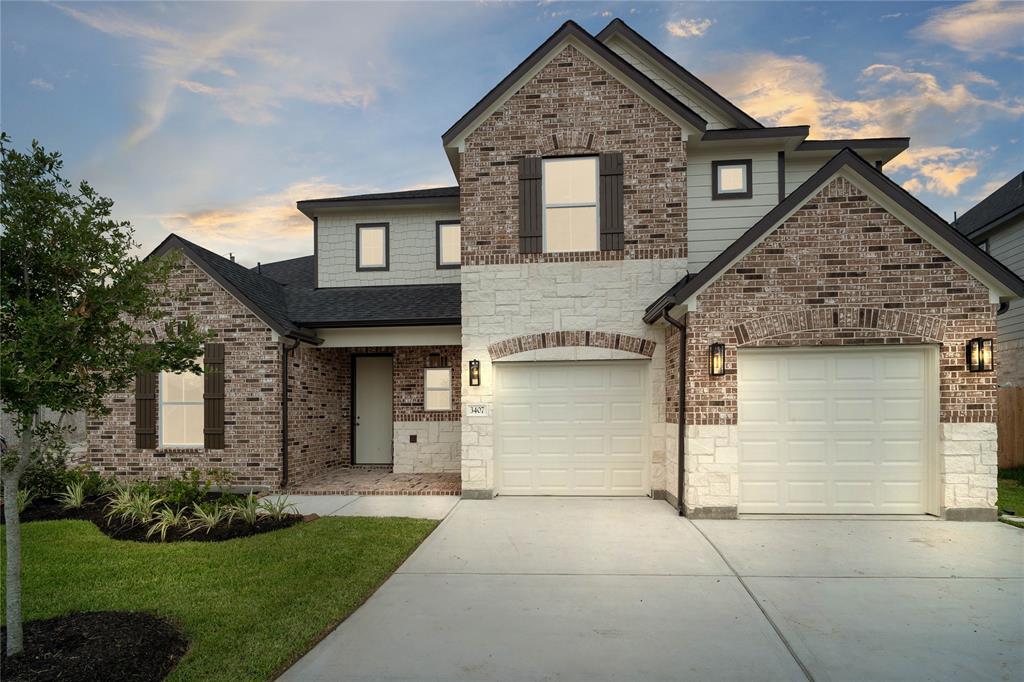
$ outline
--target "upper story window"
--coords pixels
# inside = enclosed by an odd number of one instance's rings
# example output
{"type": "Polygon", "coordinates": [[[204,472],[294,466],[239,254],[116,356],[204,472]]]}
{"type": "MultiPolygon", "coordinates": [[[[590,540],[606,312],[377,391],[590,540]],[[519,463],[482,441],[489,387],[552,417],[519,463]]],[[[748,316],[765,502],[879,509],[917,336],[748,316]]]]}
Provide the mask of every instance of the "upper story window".
{"type": "Polygon", "coordinates": [[[380,270],[385,271],[389,269],[389,223],[366,223],[356,225],[356,262],[358,271],[365,271],[380,270]]]}
{"type": "Polygon", "coordinates": [[[461,261],[461,227],[459,221],[436,221],[436,269],[459,268],[461,261]]]}
{"type": "Polygon", "coordinates": [[[544,158],[542,172],[543,188],[544,252],[598,251],[598,157],[544,158]]]}
{"type": "Polygon", "coordinates": [[[451,379],[452,371],[450,367],[443,368],[425,368],[424,373],[424,411],[446,411],[452,409],[452,384],[451,379]]]}
{"type": "Polygon", "coordinates": [[[739,199],[752,197],[752,162],[749,158],[745,160],[712,161],[712,199],[739,199]]]}
{"type": "MultiPolygon", "coordinates": [[[[200,448],[204,446],[204,376],[188,372],[178,373],[163,371],[160,375],[159,402],[160,446],[165,447],[195,447],[200,448]]],[[[201,357],[197,362],[202,368],[203,362],[201,357]]]]}

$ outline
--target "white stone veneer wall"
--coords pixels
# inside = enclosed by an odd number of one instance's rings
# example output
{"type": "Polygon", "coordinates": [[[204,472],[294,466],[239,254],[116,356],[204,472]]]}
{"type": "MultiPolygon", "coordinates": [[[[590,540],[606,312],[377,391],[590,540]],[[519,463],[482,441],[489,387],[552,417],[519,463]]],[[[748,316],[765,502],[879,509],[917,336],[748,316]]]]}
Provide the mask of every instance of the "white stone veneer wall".
{"type": "Polygon", "coordinates": [[[739,482],[738,459],[738,430],[736,425],[687,425],[685,449],[685,505],[687,509],[725,507],[735,508],[738,504],[739,482]]]}
{"type": "MultiPolygon", "coordinates": [[[[660,326],[647,325],[642,319],[645,308],[686,273],[686,259],[586,262],[472,266],[462,268],[462,407],[462,479],[464,492],[486,495],[495,492],[493,405],[493,369],[487,345],[512,337],[554,331],[594,330],[623,333],[653,340],[657,346],[650,362],[648,383],[651,394],[651,466],[652,490],[663,484],[665,443],[665,377],[664,332],[660,326]],[[468,362],[474,358],[481,362],[481,386],[469,387],[468,362]],[[485,405],[487,416],[468,417],[465,412],[467,405],[485,405]]],[[[505,358],[500,361],[641,358],[634,354],[595,348],[565,348],[525,353],[505,358]]]]}
{"type": "Polygon", "coordinates": [[[394,453],[393,472],[398,473],[430,473],[459,472],[461,467],[460,455],[461,424],[457,421],[403,421],[394,423],[394,453]],[[417,443],[410,443],[410,435],[416,435],[417,443]]]}
{"type": "Polygon", "coordinates": [[[991,508],[995,506],[997,497],[997,429],[994,423],[942,423],[940,427],[940,440],[942,493],[941,502],[942,509],[975,508],[991,508]]]}
{"type": "Polygon", "coordinates": [[[321,215],[318,220],[318,287],[459,283],[460,269],[436,269],[436,220],[459,220],[458,206],[454,205],[449,208],[437,207],[402,209],[392,208],[387,211],[350,212],[321,215]],[[356,224],[389,222],[389,271],[356,272],[356,224]]]}

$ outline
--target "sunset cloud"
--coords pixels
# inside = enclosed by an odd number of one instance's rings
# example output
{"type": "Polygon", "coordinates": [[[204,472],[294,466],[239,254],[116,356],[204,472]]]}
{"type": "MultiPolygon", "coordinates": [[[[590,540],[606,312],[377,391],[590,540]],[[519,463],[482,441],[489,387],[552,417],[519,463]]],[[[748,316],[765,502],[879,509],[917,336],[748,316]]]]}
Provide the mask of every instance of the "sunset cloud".
{"type": "Polygon", "coordinates": [[[915,36],[924,40],[947,45],[975,57],[990,55],[1014,56],[1023,59],[1022,40],[1024,33],[1024,2],[1000,2],[993,0],[976,0],[968,3],[938,10],[922,25],[913,31],[915,36]]]}
{"type": "Polygon", "coordinates": [[[710,28],[714,22],[710,19],[705,18],[699,19],[683,19],[666,22],[665,29],[672,35],[679,38],[693,38],[703,36],[710,28]]]}

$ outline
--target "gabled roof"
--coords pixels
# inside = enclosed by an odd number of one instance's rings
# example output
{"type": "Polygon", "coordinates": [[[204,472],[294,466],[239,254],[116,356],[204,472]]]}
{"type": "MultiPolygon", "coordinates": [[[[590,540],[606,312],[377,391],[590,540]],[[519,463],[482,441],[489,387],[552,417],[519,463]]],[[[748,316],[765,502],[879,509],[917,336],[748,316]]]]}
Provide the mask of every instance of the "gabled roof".
{"type": "Polygon", "coordinates": [[[736,120],[738,127],[752,129],[764,127],[760,123],[668,56],[620,19],[615,18],[597,35],[597,40],[605,43],[613,37],[619,36],[638,48],[653,61],[684,83],[709,102],[736,120]]]}
{"type": "Polygon", "coordinates": [[[684,302],[700,292],[725,272],[763,238],[781,224],[838,172],[848,169],[864,180],[874,189],[893,202],[963,257],[963,259],[1000,286],[1013,297],[1024,297],[1024,282],[1004,265],[979,248],[926,206],[849,148],[840,152],[757,222],[700,271],[681,280],[646,309],[644,319],[647,323],[654,323],[665,309],[684,302]]]}
{"type": "Polygon", "coordinates": [[[1016,217],[1024,217],[1024,172],[1021,172],[961,216],[955,222],[955,227],[963,234],[973,239],[977,239],[1016,217]]]}
{"type": "Polygon", "coordinates": [[[700,131],[706,130],[707,122],[689,107],[674,97],[629,63],[574,22],[570,20],[565,23],[468,111],[450,128],[442,136],[443,145],[448,146],[485,114],[490,107],[511,91],[516,84],[533,68],[539,64],[568,38],[574,38],[622,73],[642,91],[700,131]]]}
{"type": "Polygon", "coordinates": [[[249,270],[271,279],[280,284],[287,286],[297,286],[309,288],[315,288],[316,284],[315,280],[316,270],[315,255],[306,256],[261,264],[249,270]]]}
{"type": "Polygon", "coordinates": [[[317,328],[334,327],[457,325],[461,320],[461,288],[459,284],[398,285],[317,289],[298,281],[312,264],[312,256],[261,265],[262,273],[236,263],[175,234],[170,234],[150,255],[161,256],[177,248],[279,335],[318,344],[323,341],[312,331],[317,328]],[[295,282],[278,281],[295,276],[295,282]],[[275,280],[267,273],[268,269],[279,278],[275,280]]]}
{"type": "Polygon", "coordinates": [[[412,204],[457,203],[460,195],[460,190],[458,186],[432,188],[365,194],[303,200],[298,201],[296,205],[299,210],[311,218],[315,209],[336,208],[352,208],[390,204],[401,205],[412,204]]]}

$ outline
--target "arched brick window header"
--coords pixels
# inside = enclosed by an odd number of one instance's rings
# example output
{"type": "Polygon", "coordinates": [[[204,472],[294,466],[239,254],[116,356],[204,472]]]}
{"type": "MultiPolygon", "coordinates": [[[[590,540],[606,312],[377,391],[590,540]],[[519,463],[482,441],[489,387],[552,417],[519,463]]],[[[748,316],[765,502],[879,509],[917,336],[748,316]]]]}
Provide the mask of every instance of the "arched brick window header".
{"type": "Polygon", "coordinates": [[[495,360],[519,353],[549,348],[568,347],[591,347],[618,350],[632,353],[646,357],[652,357],[656,346],[654,341],[625,334],[597,331],[554,331],[510,338],[489,345],[488,350],[492,360],[495,360]]]}
{"type": "Polygon", "coordinates": [[[775,314],[755,319],[732,327],[738,346],[755,345],[762,340],[793,333],[833,329],[869,329],[891,332],[937,342],[942,342],[945,332],[945,319],[897,310],[870,308],[851,307],[847,308],[818,308],[775,314]]]}

